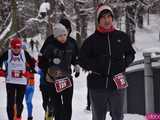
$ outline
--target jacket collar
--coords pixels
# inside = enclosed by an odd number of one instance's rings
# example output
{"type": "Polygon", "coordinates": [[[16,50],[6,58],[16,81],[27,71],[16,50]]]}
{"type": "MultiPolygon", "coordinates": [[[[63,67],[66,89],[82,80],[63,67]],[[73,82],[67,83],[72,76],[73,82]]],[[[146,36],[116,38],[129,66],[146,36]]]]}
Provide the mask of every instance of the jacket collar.
{"type": "Polygon", "coordinates": [[[103,27],[98,25],[96,31],[100,32],[101,33],[111,32],[115,31],[115,29],[113,25],[108,29],[106,29],[103,27]]]}

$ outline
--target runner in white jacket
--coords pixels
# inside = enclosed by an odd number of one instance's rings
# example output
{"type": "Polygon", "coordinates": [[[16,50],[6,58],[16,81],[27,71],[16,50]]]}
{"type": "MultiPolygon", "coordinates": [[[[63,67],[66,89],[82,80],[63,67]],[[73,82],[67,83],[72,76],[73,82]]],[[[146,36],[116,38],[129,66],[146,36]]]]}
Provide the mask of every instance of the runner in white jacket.
{"type": "Polygon", "coordinates": [[[23,50],[22,47],[22,42],[20,38],[17,38],[15,37],[11,39],[10,45],[11,49],[8,50],[1,55],[3,56],[0,56],[0,76],[2,76],[6,78],[6,82],[7,98],[7,111],[8,119],[11,120],[21,120],[21,115],[23,108],[23,100],[26,87],[28,79],[33,78],[33,72],[35,72],[34,68],[35,64],[35,60],[30,56],[28,52],[23,50]],[[2,66],[4,63],[5,65],[6,70],[4,70],[3,71],[2,66]]]}

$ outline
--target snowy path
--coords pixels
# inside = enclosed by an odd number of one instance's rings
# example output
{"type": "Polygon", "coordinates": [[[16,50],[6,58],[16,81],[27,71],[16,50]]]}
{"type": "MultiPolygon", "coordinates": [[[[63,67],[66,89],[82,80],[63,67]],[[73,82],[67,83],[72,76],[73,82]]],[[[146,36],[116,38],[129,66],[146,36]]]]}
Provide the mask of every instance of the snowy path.
{"type": "MultiPolygon", "coordinates": [[[[72,120],[91,120],[91,113],[88,113],[84,111],[84,109],[86,105],[86,76],[83,72],[80,77],[78,79],[74,79],[74,88],[73,105],[73,111],[72,120]]],[[[44,112],[41,105],[42,101],[41,95],[38,87],[39,83],[38,80],[39,78],[40,77],[36,75],[37,82],[36,83],[36,87],[33,99],[33,114],[34,120],[43,120],[44,116],[44,112]]],[[[0,94],[1,98],[0,103],[0,120],[7,120],[6,107],[6,94],[4,78],[3,80],[1,77],[0,82],[0,94]]],[[[124,120],[145,120],[144,117],[145,116],[136,115],[126,114],[124,120]]],[[[27,114],[25,100],[24,103],[23,118],[22,116],[23,120],[27,120],[27,114]]],[[[105,120],[111,120],[109,114],[107,114],[107,119],[105,120]]]]}
{"type": "Polygon", "coordinates": [[[147,16],[143,17],[145,18],[144,23],[144,28],[142,29],[137,28],[136,35],[136,41],[135,45],[137,49],[135,50],[137,51],[136,55],[136,59],[140,59],[143,58],[142,53],[143,55],[143,51],[159,51],[160,53],[160,43],[159,39],[160,25],[159,27],[160,20],[160,16],[156,15],[150,15],[150,25],[147,25],[147,16]]]}

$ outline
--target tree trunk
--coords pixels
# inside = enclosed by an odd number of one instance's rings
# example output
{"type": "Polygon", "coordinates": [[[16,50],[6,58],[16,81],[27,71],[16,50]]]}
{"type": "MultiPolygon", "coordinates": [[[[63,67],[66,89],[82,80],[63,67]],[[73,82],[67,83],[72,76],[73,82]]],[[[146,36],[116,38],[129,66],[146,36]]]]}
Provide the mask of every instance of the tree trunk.
{"type": "Polygon", "coordinates": [[[138,23],[138,27],[142,29],[143,27],[143,15],[139,15],[138,17],[137,15],[138,22],[137,20],[138,23]]]}
{"type": "Polygon", "coordinates": [[[13,22],[11,30],[14,32],[17,32],[18,30],[18,23],[17,10],[16,0],[12,0],[11,5],[11,10],[12,22],[13,22]]]}
{"type": "Polygon", "coordinates": [[[137,21],[138,19],[137,24],[139,28],[143,28],[143,19],[144,9],[141,5],[138,9],[137,14],[137,21]]]}
{"type": "Polygon", "coordinates": [[[81,41],[81,35],[80,32],[81,34],[80,30],[81,32],[80,27],[80,9],[78,3],[76,3],[76,0],[74,6],[76,13],[77,16],[76,21],[76,38],[78,46],[80,47],[82,42],[81,41]]]}
{"type": "MultiPolygon", "coordinates": [[[[1,9],[3,8],[2,5],[2,0],[0,0],[0,28],[1,26],[3,22],[2,19],[3,10],[1,9]]],[[[1,31],[2,28],[1,27],[0,30],[1,31]]]]}
{"type": "Polygon", "coordinates": [[[133,6],[127,6],[126,9],[126,19],[125,23],[126,27],[126,32],[130,38],[131,43],[134,43],[135,41],[135,29],[136,25],[135,21],[134,17],[135,19],[135,14],[133,8],[134,10],[133,6]]]}
{"type": "Polygon", "coordinates": [[[149,16],[150,12],[150,8],[148,8],[147,15],[147,24],[150,25],[150,20],[149,16]]]}
{"type": "Polygon", "coordinates": [[[87,19],[87,15],[81,15],[81,40],[82,38],[80,45],[81,46],[84,41],[87,37],[87,27],[88,23],[87,19]]]}
{"type": "Polygon", "coordinates": [[[52,13],[54,9],[55,11],[56,1],[54,0],[48,0],[51,6],[51,9],[52,13]]]}
{"type": "Polygon", "coordinates": [[[98,23],[97,18],[98,20],[97,16],[97,13],[96,12],[97,6],[99,2],[99,0],[93,0],[94,10],[95,10],[94,14],[95,18],[95,25],[96,27],[98,23]]]}
{"type": "Polygon", "coordinates": [[[0,43],[4,48],[4,50],[7,49],[9,43],[8,38],[10,35],[17,32],[19,27],[18,28],[19,21],[18,23],[17,10],[16,0],[12,0],[11,3],[11,17],[12,23],[11,28],[7,33],[4,38],[0,41],[2,43],[0,43]]]}
{"type": "Polygon", "coordinates": [[[40,1],[38,0],[34,0],[35,9],[37,9],[35,10],[39,9],[40,5],[40,1]]]}
{"type": "Polygon", "coordinates": [[[46,37],[47,37],[53,34],[53,29],[54,17],[56,16],[53,15],[52,17],[52,15],[54,12],[56,8],[55,9],[56,4],[55,0],[49,0],[50,6],[51,7],[49,11],[48,12],[48,19],[47,30],[46,37]]]}

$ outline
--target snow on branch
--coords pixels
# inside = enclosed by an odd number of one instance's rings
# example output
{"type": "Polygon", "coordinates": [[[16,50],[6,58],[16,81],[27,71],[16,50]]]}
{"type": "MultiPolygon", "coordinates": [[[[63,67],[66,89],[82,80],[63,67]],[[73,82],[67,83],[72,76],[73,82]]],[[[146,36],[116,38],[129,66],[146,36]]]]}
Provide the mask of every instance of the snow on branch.
{"type": "Polygon", "coordinates": [[[9,24],[5,30],[4,30],[0,36],[0,42],[3,38],[4,40],[4,37],[8,34],[6,33],[10,32],[12,25],[13,22],[11,18],[11,20],[9,24]]]}
{"type": "Polygon", "coordinates": [[[86,0],[76,0],[76,2],[83,4],[84,4],[89,1],[86,0]]]}
{"type": "Polygon", "coordinates": [[[63,0],[59,0],[60,3],[65,6],[64,1],[63,0]]]}
{"type": "Polygon", "coordinates": [[[19,33],[23,32],[26,28],[25,27],[21,29],[15,33],[14,33],[7,38],[9,39],[17,35],[17,33],[19,33]]]}
{"type": "Polygon", "coordinates": [[[48,21],[44,19],[32,18],[31,18],[25,22],[28,22],[26,23],[36,22],[40,23],[45,22],[48,24],[48,21]]]}
{"type": "Polygon", "coordinates": [[[1,29],[3,26],[6,26],[7,22],[9,19],[11,15],[11,13],[9,13],[6,19],[2,25],[1,29]]]}

